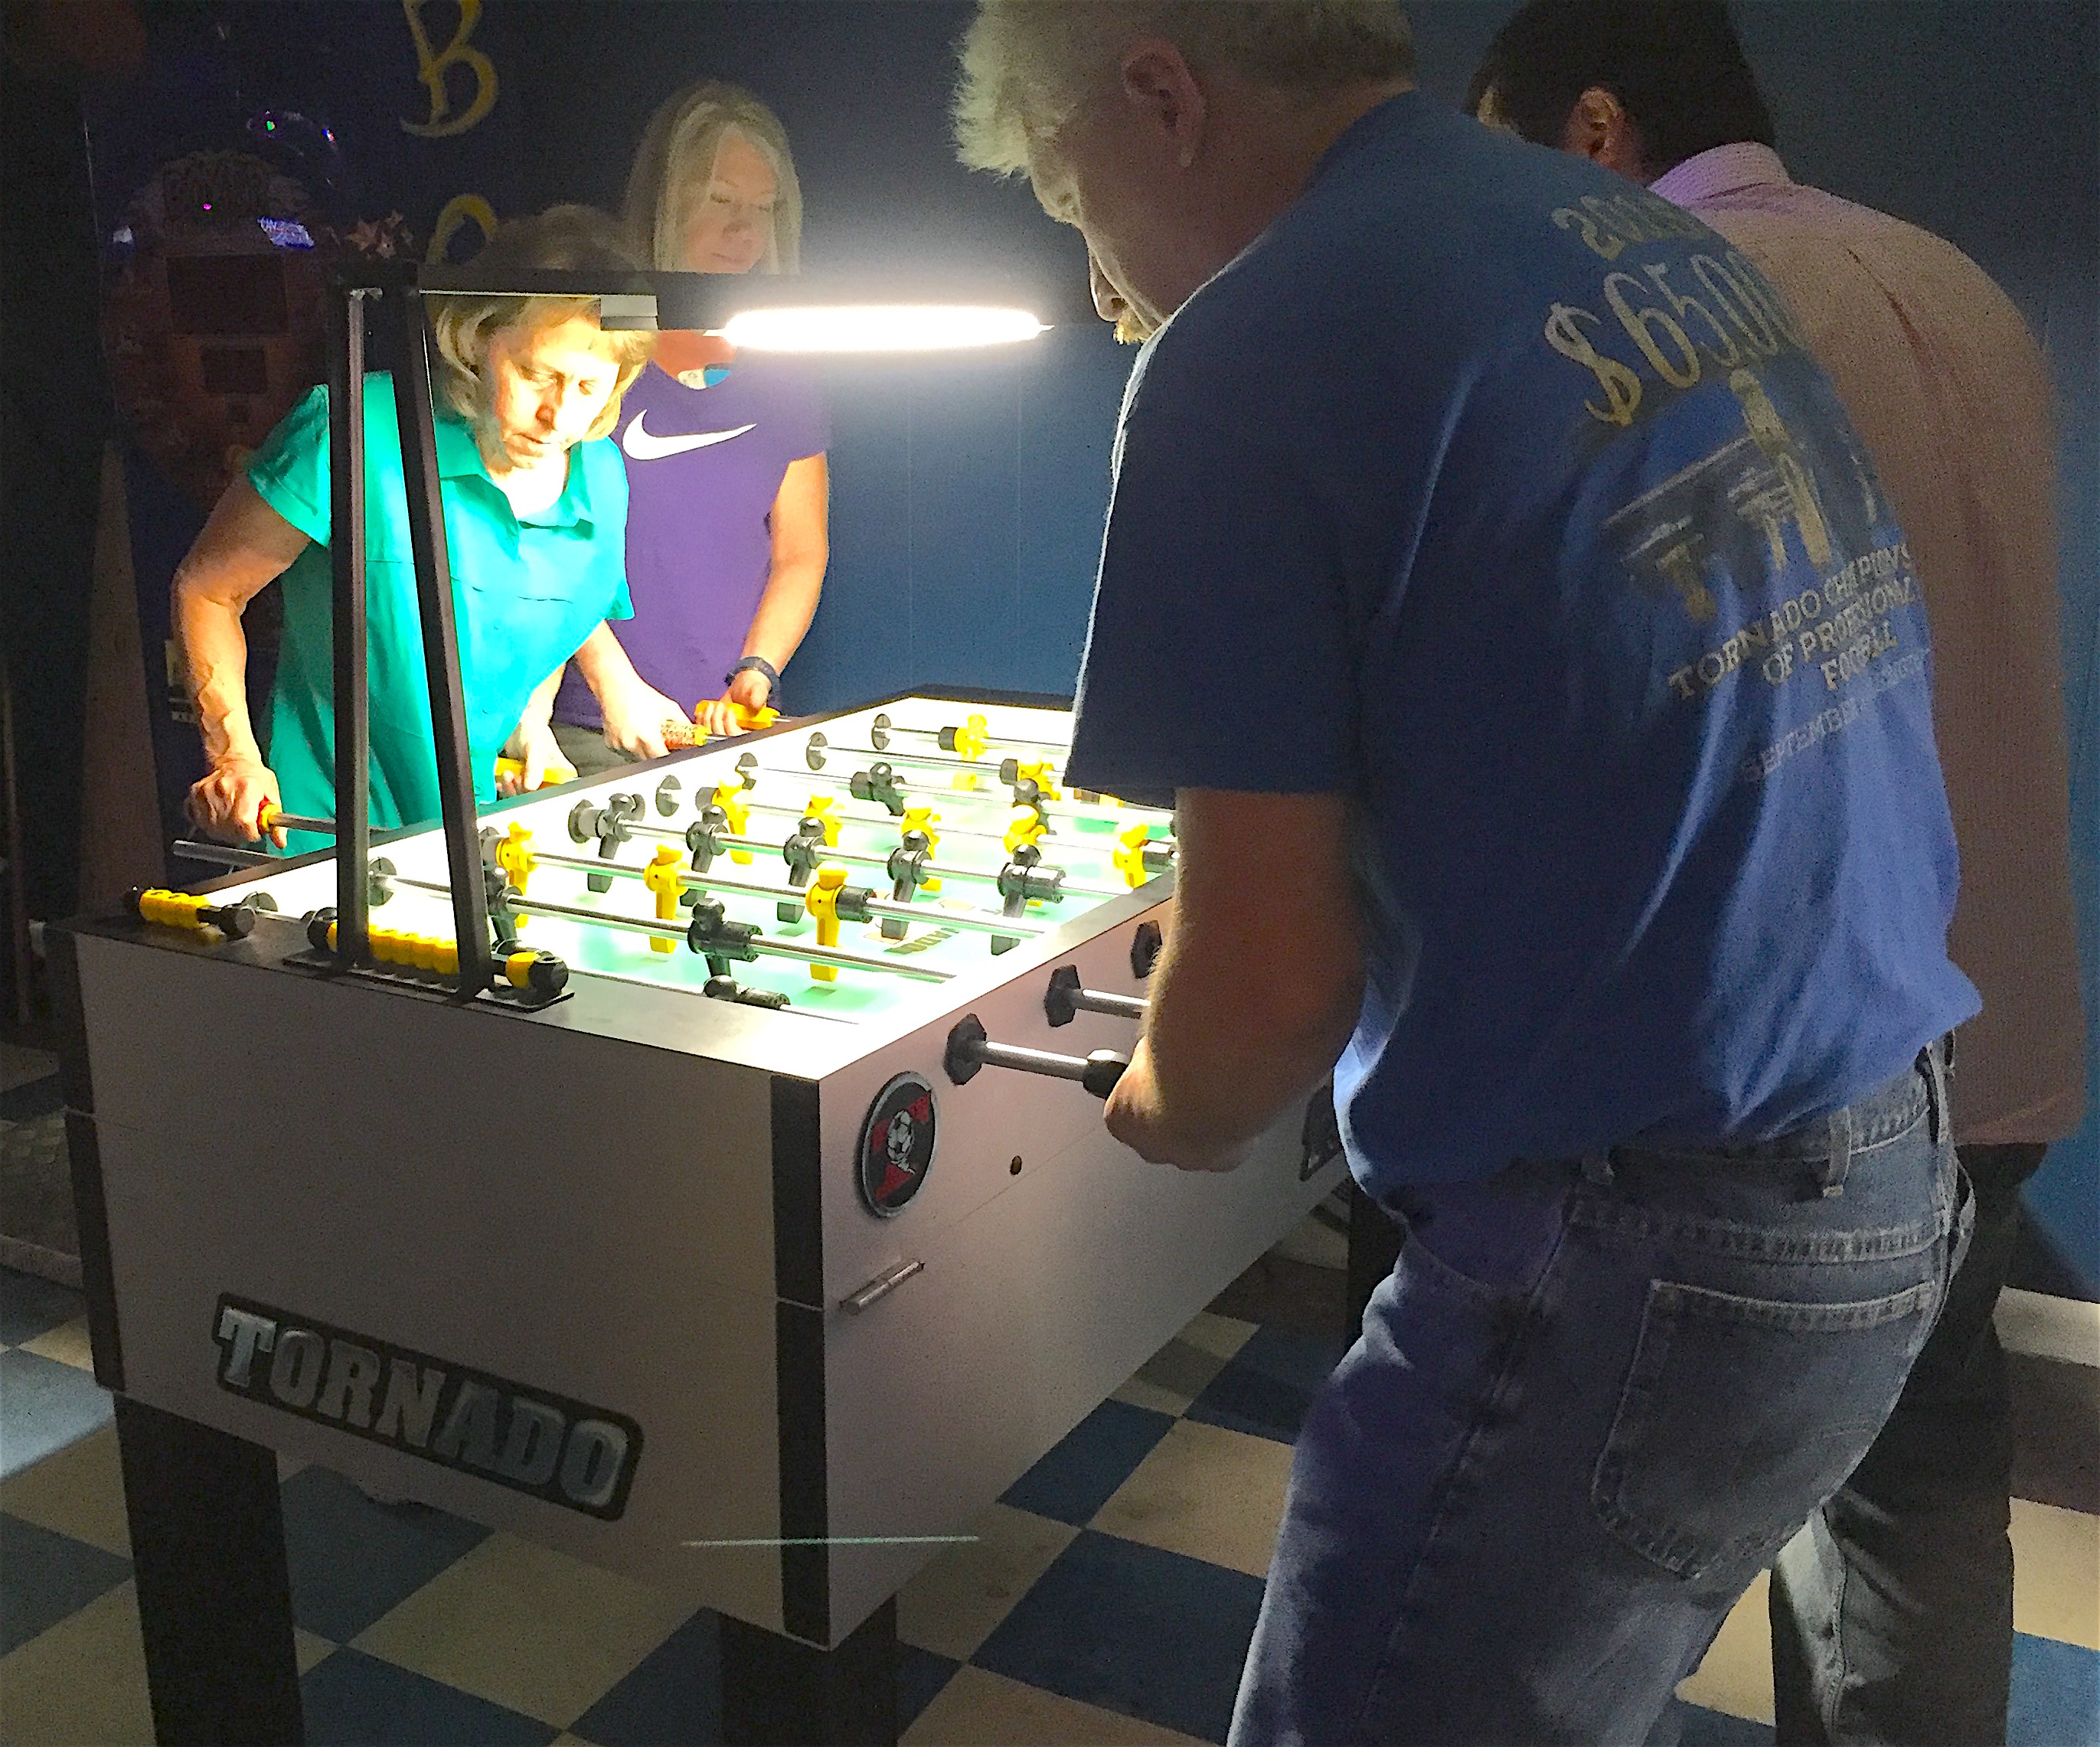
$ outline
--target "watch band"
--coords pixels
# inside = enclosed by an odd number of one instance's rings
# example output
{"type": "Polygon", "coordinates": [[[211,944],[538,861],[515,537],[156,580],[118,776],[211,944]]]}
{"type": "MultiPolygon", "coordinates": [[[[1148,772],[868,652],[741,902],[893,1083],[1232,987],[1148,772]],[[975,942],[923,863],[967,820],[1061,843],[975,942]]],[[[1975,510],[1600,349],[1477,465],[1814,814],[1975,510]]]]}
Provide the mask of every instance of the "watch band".
{"type": "Polygon", "coordinates": [[[779,675],[777,670],[762,657],[754,655],[747,655],[739,659],[725,677],[725,684],[733,683],[739,673],[752,670],[761,674],[766,681],[770,694],[779,690],[779,675]]]}

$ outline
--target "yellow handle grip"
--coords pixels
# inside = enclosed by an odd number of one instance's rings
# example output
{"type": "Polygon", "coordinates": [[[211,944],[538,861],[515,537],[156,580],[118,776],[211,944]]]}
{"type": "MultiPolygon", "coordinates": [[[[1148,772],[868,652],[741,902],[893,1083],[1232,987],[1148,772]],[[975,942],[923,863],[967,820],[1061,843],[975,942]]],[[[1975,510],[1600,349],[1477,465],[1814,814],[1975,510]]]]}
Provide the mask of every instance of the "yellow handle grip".
{"type": "MultiPolygon", "coordinates": [[[[769,706],[754,709],[739,704],[731,703],[730,708],[740,728],[746,731],[769,727],[779,720],[779,711],[769,706]]],[[[693,740],[695,746],[703,743],[712,736],[699,727],[697,721],[698,712],[710,700],[704,700],[701,705],[696,706],[693,740]]]]}
{"type": "MultiPolygon", "coordinates": [[[[540,775],[543,787],[557,786],[576,780],[579,773],[575,769],[565,764],[545,765],[540,775]]],[[[496,775],[522,779],[525,774],[525,766],[523,761],[506,757],[499,757],[494,763],[496,775]]]]}

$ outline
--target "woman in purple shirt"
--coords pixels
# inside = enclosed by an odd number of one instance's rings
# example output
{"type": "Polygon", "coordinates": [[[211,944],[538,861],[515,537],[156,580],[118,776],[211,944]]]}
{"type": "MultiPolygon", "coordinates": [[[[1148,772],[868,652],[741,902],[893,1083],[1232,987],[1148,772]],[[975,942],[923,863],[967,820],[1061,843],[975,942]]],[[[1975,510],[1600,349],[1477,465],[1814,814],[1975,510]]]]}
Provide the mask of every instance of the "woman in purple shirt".
{"type": "MultiPolygon", "coordinates": [[[[620,640],[643,680],[690,709],[708,734],[739,732],[735,708],[777,708],[779,678],[814,615],[827,558],[827,410],[812,379],[791,364],[765,360],[735,362],[731,350],[712,335],[667,332],[625,400],[618,435],[631,487],[626,559],[635,616],[621,628],[620,640]]],[[[637,244],[659,269],[735,273],[797,270],[801,196],[784,130],[770,108],[739,87],[708,81],[675,95],[651,118],[629,175],[625,215],[637,244]]],[[[585,774],[629,757],[660,756],[662,735],[623,734],[604,721],[590,692],[574,672],[567,676],[556,706],[556,734],[566,752],[585,774]]]]}

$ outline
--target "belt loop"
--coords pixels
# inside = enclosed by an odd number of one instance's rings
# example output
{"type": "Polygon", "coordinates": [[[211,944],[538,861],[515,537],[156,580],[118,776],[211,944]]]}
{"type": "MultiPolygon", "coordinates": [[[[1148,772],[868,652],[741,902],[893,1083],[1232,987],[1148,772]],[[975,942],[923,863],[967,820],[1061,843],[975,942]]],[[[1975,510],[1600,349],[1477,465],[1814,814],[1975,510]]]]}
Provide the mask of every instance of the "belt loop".
{"type": "Polygon", "coordinates": [[[1853,1112],[1848,1105],[1833,1113],[1829,1118],[1830,1151],[1818,1172],[1817,1180],[1821,1194],[1827,1198],[1842,1196],[1850,1165],[1854,1141],[1853,1112]]]}
{"type": "Polygon", "coordinates": [[[1596,1187],[1609,1187],[1614,1183],[1614,1171],[1608,1153],[1599,1153],[1584,1156],[1581,1161],[1584,1182],[1596,1187]]]}
{"type": "Polygon", "coordinates": [[[1947,1040],[1935,1040],[1921,1052],[1929,1087],[1929,1131],[1933,1145],[1939,1145],[1950,1129],[1951,1116],[1948,1106],[1947,1049],[1952,1034],[1947,1040]]]}

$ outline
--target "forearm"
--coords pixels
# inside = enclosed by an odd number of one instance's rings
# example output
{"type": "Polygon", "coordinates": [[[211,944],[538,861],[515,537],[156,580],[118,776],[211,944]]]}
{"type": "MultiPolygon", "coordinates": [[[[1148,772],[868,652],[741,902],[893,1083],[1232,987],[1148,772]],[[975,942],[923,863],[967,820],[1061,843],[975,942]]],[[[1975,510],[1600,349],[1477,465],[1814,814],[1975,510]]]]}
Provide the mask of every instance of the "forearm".
{"type": "Polygon", "coordinates": [[[1274,794],[1183,789],[1177,792],[1178,886],[1167,948],[1153,976],[1145,1035],[1105,1114],[1111,1132],[1149,1160],[1204,1168],[1230,1168],[1244,1145],[1295,1107],[1329,1074],[1356,1023],[1364,984],[1364,922],[1350,860],[1349,803],[1339,794],[1274,794]]]}
{"type": "Polygon", "coordinates": [[[521,712],[514,739],[520,740],[529,732],[546,729],[550,721],[553,706],[566,666],[558,667],[530,694],[521,712]]]}
{"type": "Polygon", "coordinates": [[[741,653],[765,660],[776,672],[786,668],[807,632],[817,610],[826,560],[822,555],[801,558],[775,563],[744,639],[741,653]]]}
{"type": "MultiPolygon", "coordinates": [[[[642,683],[629,656],[607,622],[602,620],[572,658],[593,696],[602,704],[609,694],[627,686],[642,683]]],[[[554,675],[554,685],[558,688],[560,669],[554,675]]]]}
{"type": "MultiPolygon", "coordinates": [[[[1156,1096],[1153,1149],[1159,1156],[1185,1164],[1218,1164],[1297,1106],[1329,1076],[1357,1021],[1362,989],[1360,955],[1339,955],[1314,982],[1300,975],[1308,967],[1271,962],[1259,941],[1221,942],[1177,929],[1154,976],[1144,1047],[1156,1096]]],[[[1337,924],[1354,946],[1352,918],[1337,918],[1337,924]]]]}
{"type": "Polygon", "coordinates": [[[174,608],[185,685],[196,708],[205,759],[211,766],[234,761],[262,761],[249,709],[245,688],[246,646],[240,607],[212,597],[190,585],[178,574],[174,589],[174,608]]]}

